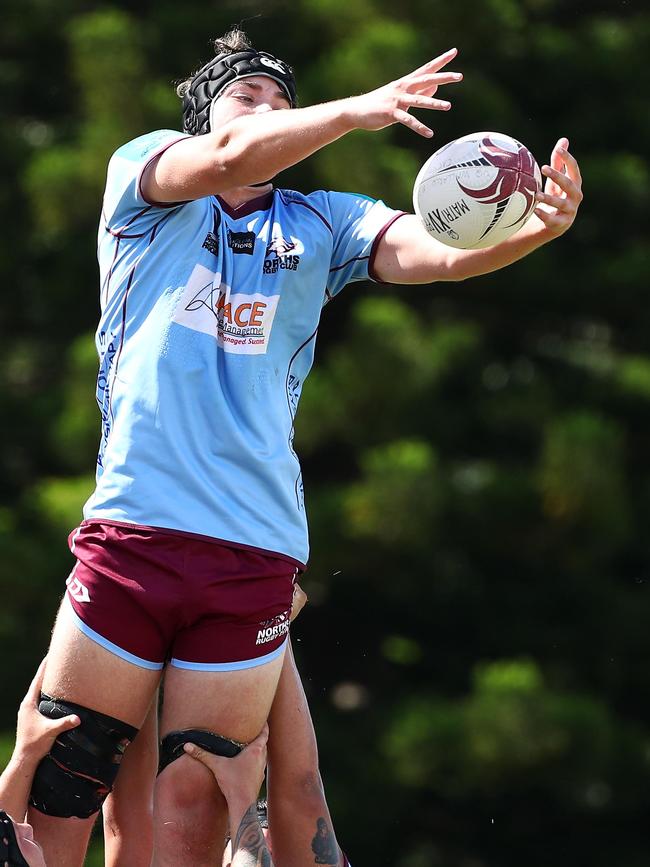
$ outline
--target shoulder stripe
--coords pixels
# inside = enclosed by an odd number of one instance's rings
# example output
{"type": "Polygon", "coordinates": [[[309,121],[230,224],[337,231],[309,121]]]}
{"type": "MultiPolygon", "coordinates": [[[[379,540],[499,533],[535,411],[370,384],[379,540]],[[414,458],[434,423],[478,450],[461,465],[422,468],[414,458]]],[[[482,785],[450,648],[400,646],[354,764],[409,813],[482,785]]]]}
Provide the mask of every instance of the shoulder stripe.
{"type": "Polygon", "coordinates": [[[278,190],[284,204],[287,205],[293,204],[302,206],[315,213],[333,235],[333,230],[331,225],[324,215],[322,214],[310,204],[301,200],[289,199],[283,195],[282,191],[278,190]]]}
{"type": "Polygon", "coordinates": [[[361,261],[370,259],[370,255],[365,255],[367,256],[362,256],[354,257],[348,260],[342,264],[329,269],[329,273],[332,273],[336,271],[340,270],[344,268],[353,262],[357,261],[361,261]]]}

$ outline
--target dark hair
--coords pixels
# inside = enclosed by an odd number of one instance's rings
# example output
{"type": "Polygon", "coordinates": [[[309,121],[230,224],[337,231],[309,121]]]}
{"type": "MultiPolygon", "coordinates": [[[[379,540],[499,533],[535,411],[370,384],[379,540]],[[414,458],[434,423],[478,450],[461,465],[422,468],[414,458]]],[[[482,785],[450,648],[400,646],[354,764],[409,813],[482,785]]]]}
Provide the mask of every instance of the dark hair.
{"type": "MultiPolygon", "coordinates": [[[[222,36],[214,39],[213,45],[215,57],[222,54],[232,54],[244,51],[251,50],[253,47],[246,33],[237,27],[234,27],[222,36]]],[[[178,84],[176,88],[176,92],[180,99],[184,97],[194,77],[203,66],[203,63],[192,75],[178,84]]]]}

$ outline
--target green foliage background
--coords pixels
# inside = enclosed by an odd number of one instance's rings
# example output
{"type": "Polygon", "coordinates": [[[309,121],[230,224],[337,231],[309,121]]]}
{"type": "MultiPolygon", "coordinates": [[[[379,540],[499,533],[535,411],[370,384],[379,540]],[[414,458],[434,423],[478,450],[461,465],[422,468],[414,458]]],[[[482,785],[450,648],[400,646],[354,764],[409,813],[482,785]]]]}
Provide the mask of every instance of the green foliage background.
{"type": "MultiPolygon", "coordinates": [[[[107,158],[119,144],[149,129],[179,126],[173,84],[210,57],[209,39],[244,19],[253,39],[297,67],[303,105],[370,89],[456,44],[465,82],[452,90],[453,112],[434,116],[436,146],[473,130],[497,129],[517,136],[545,163],[557,136],[567,135],[583,169],[585,201],[571,234],[505,271],[460,285],[352,287],[324,313],[316,368],[304,392],[297,435],[311,517],[313,558],[304,583],[312,601],[295,628],[298,652],[319,734],[324,775],[340,839],[354,864],[405,867],[641,867],[649,862],[642,834],[649,804],[648,636],[650,465],[650,306],[647,302],[650,117],[647,98],[650,14],[641,4],[550,0],[401,0],[268,0],[92,3],[67,0],[5,0],[0,38],[0,81],[3,232],[0,247],[0,649],[4,663],[0,722],[8,755],[15,709],[42,654],[71,560],[65,542],[91,486],[100,419],[93,398],[95,367],[92,333],[98,310],[95,236],[107,158]]],[[[378,134],[351,134],[284,175],[283,186],[356,190],[408,209],[413,178],[432,145],[399,127],[378,134]]]]}

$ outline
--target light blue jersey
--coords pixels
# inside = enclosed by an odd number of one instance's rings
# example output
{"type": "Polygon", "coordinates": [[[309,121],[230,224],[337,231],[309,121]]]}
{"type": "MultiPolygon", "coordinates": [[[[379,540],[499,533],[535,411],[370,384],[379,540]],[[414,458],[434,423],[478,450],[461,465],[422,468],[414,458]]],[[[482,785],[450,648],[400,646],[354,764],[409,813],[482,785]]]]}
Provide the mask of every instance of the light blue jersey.
{"type": "Polygon", "coordinates": [[[293,449],[293,423],[303,384],[312,364],[322,306],[349,282],[368,278],[375,241],[400,213],[362,196],[321,191],[306,195],[280,188],[234,210],[216,196],[167,207],[148,205],[140,191],[140,175],[152,158],[184,136],[178,132],[160,131],[140,137],[119,149],[110,161],[98,247],[101,281],[101,317],[96,339],[100,360],[97,395],[102,417],[102,437],[98,458],[97,487],[84,509],[85,519],[103,519],[194,533],[283,555],[304,564],[308,557],[308,538],[299,461],[293,449]]]}

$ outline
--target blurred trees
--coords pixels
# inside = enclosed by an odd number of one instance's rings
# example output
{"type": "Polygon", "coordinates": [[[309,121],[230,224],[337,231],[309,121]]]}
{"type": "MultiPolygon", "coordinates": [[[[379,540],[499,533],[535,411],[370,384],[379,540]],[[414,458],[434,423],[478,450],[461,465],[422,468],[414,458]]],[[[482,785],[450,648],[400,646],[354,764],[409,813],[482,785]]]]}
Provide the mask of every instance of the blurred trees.
{"type": "MultiPolygon", "coordinates": [[[[646,99],[650,13],[632,3],[561,3],[557,0],[471,0],[461,6],[430,0],[356,0],[276,0],[195,4],[114,2],[91,8],[75,0],[8,0],[3,9],[0,146],[3,156],[0,328],[0,638],[5,664],[1,726],[10,731],[18,702],[43,651],[71,560],[64,542],[91,487],[99,419],[93,400],[95,363],[92,333],[97,313],[95,236],[107,157],[122,142],[154,127],[178,127],[178,103],[172,85],[210,57],[209,39],[243,18],[254,41],[296,65],[302,105],[371,88],[456,43],[465,82],[449,91],[454,111],[433,117],[436,146],[475,129],[498,129],[522,139],[544,163],[558,135],[567,134],[581,163],[586,198],[571,234],[509,269],[462,285],[351,287],[323,313],[318,363],[304,392],[297,430],[311,518],[313,559],[304,581],[312,603],[296,625],[298,655],[313,705],[332,810],[353,863],[427,867],[534,867],[548,864],[635,867],[648,862],[641,836],[650,748],[647,695],[649,555],[645,517],[650,507],[650,307],[646,304],[650,131],[646,99]]],[[[399,127],[378,134],[351,134],[285,174],[284,186],[357,190],[408,209],[412,182],[432,144],[399,127]]]]}

